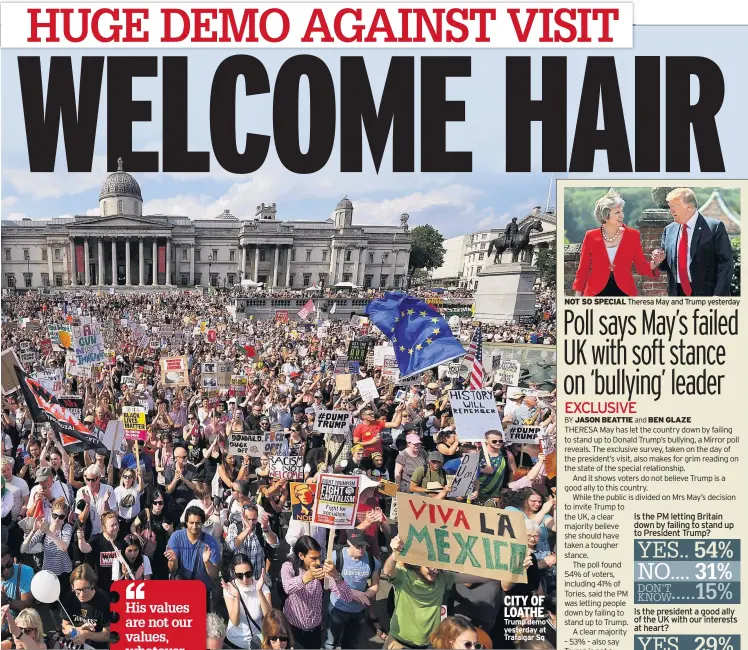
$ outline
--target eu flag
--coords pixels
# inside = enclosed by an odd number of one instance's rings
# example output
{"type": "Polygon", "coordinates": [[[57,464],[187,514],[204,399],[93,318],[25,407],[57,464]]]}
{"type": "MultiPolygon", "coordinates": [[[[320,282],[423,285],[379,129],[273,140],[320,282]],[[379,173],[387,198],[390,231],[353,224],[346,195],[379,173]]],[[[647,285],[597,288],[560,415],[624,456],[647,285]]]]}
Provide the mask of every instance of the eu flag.
{"type": "Polygon", "coordinates": [[[400,373],[403,378],[420,373],[429,368],[464,355],[465,351],[461,344],[456,340],[446,320],[431,306],[417,298],[400,293],[386,292],[384,297],[370,302],[365,311],[371,320],[392,342],[400,373]]]}

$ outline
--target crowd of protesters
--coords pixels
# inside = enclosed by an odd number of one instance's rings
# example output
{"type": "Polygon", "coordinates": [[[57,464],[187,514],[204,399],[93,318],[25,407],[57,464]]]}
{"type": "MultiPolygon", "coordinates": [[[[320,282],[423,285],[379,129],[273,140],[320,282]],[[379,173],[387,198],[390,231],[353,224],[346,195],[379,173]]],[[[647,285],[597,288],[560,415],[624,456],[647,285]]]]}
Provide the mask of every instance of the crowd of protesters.
{"type": "MultiPolygon", "coordinates": [[[[355,389],[337,390],[333,366],[359,332],[345,321],[326,322],[324,339],[313,322],[231,321],[224,296],[72,294],[45,295],[30,292],[3,298],[2,349],[26,355],[28,373],[59,377],[58,394],[83,397],[81,420],[92,430],[103,430],[129,405],[147,408],[147,438],[143,441],[125,441],[118,450],[66,448],[50,426],[36,422],[18,390],[2,398],[2,648],[109,647],[109,589],[115,580],[196,579],[206,584],[207,648],[352,648],[368,637],[369,647],[404,648],[555,648],[555,478],[539,445],[505,445],[502,431],[512,424],[542,425],[551,434],[555,429],[555,396],[531,390],[508,392],[507,386],[493,385],[503,425],[486,432],[483,441],[462,442],[449,405],[448,388],[463,386],[463,380],[440,376],[436,368],[423,373],[418,384],[395,390],[372,363],[360,363],[359,378],[373,377],[381,398],[365,402],[355,389]],[[304,526],[291,519],[289,482],[269,476],[268,458],[231,455],[228,442],[232,433],[272,429],[284,431],[283,454],[304,457],[304,482],[311,485],[322,471],[395,481],[400,491],[449,499],[449,481],[463,454],[481,450],[481,461],[469,502],[524,513],[530,552],[525,560],[527,583],[513,584],[406,563],[398,556],[403,547],[386,498],[373,487],[362,491],[358,527],[343,532],[304,526]],[[103,366],[72,374],[64,348],[43,346],[52,326],[75,324],[90,317],[102,327],[110,354],[103,366]],[[523,623],[510,623],[503,613],[504,595],[544,595],[546,620],[538,634],[518,635],[523,623]],[[233,374],[247,377],[246,392],[203,388],[201,364],[230,361],[233,374]],[[62,608],[33,601],[31,578],[43,568],[59,576],[62,608]],[[314,429],[315,414],[322,409],[349,410],[353,421],[345,435],[322,435],[314,429]],[[180,355],[189,358],[189,386],[166,386],[158,359],[180,355]],[[133,340],[133,323],[150,331],[148,343],[133,340]],[[193,328],[203,321],[217,334],[211,342],[193,328]],[[326,558],[327,535],[336,534],[333,555],[326,558]],[[170,324],[166,337],[158,329],[170,324]]],[[[519,325],[509,325],[485,330],[497,341],[519,325]]],[[[533,330],[552,335],[544,319],[533,330]]],[[[374,343],[385,338],[369,330],[374,343]]]]}

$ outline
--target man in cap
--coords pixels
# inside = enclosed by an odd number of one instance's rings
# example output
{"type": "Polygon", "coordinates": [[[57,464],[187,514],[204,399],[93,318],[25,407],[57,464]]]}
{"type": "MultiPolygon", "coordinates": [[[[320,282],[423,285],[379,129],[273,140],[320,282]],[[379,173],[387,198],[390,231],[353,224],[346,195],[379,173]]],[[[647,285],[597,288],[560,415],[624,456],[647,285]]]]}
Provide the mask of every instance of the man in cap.
{"type": "Polygon", "coordinates": [[[354,601],[344,601],[334,593],[331,593],[329,611],[327,635],[325,642],[325,649],[332,650],[337,647],[346,648],[354,648],[358,646],[357,637],[365,621],[365,612],[369,604],[375,600],[379,587],[381,563],[370,554],[364,531],[357,529],[346,531],[347,545],[334,550],[331,559],[343,580],[347,583],[354,595],[354,601]]]}
{"type": "Polygon", "coordinates": [[[504,410],[504,416],[503,421],[509,424],[511,424],[514,419],[514,413],[524,400],[526,393],[522,390],[518,390],[506,400],[506,404],[504,410]]]}
{"type": "Polygon", "coordinates": [[[446,474],[443,468],[444,458],[442,454],[438,451],[433,451],[428,454],[427,461],[427,466],[418,466],[412,474],[410,484],[410,491],[417,494],[420,493],[432,495],[437,499],[444,499],[449,491],[449,486],[447,486],[446,474]]]}

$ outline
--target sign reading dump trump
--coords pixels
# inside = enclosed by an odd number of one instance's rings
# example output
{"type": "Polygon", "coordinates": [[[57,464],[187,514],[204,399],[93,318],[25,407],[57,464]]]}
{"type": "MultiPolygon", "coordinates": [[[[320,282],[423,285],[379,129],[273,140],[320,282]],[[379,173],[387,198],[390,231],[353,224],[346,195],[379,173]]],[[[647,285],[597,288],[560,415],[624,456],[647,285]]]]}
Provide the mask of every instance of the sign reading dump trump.
{"type": "Polygon", "coordinates": [[[496,430],[503,432],[501,420],[492,390],[450,390],[450,402],[459,436],[461,441],[483,441],[485,432],[491,430],[496,430]]]}
{"type": "Polygon", "coordinates": [[[316,413],[315,419],[314,430],[323,433],[327,434],[346,433],[350,424],[351,418],[351,413],[347,411],[333,411],[321,410],[316,413]]]}
{"type": "Polygon", "coordinates": [[[319,475],[317,483],[317,498],[314,504],[312,523],[318,526],[329,528],[354,528],[358,522],[356,520],[356,512],[360,495],[359,480],[360,476],[343,476],[323,473],[319,475]]]}
{"type": "Polygon", "coordinates": [[[439,500],[398,492],[398,521],[399,537],[405,543],[398,559],[407,563],[438,568],[473,575],[518,583],[527,583],[527,576],[523,565],[527,552],[527,547],[524,517],[522,513],[439,500]]]}
{"type": "Polygon", "coordinates": [[[509,427],[505,433],[505,443],[510,444],[518,443],[525,444],[537,444],[538,439],[543,430],[543,427],[537,426],[532,426],[514,425],[509,427]]]}

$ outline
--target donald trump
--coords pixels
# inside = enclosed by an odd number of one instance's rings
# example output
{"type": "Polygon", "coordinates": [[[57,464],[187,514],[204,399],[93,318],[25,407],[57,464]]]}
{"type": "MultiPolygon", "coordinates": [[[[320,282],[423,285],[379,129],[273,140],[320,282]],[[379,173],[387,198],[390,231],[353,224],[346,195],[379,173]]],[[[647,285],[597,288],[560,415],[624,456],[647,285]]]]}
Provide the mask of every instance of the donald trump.
{"type": "Polygon", "coordinates": [[[675,188],[666,197],[674,222],[668,225],[663,232],[660,249],[653,251],[653,259],[668,276],[668,295],[673,296],[729,296],[734,265],[731,245],[724,224],[716,219],[706,218],[699,213],[696,196],[690,188],[675,188]]]}

